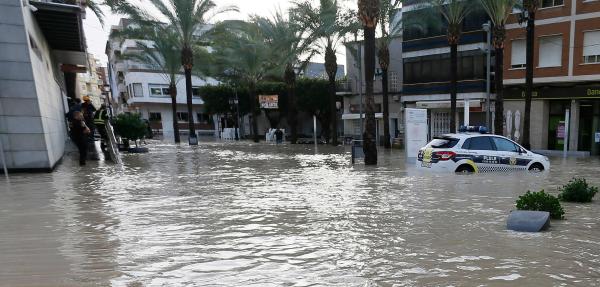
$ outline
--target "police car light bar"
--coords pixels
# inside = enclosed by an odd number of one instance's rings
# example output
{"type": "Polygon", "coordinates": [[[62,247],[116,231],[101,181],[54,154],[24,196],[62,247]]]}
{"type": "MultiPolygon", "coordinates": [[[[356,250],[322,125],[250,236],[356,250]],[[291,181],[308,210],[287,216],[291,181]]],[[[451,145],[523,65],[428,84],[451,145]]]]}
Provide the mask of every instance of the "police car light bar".
{"type": "Polygon", "coordinates": [[[488,133],[488,129],[484,126],[460,126],[459,131],[460,132],[476,132],[484,134],[488,133]]]}

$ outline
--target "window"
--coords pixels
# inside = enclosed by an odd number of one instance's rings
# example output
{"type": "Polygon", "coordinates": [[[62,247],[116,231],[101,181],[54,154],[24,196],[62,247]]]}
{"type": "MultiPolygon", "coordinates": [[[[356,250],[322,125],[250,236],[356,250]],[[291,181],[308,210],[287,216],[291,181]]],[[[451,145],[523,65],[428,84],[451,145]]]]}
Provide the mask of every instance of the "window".
{"type": "Polygon", "coordinates": [[[151,84],[149,85],[150,95],[152,97],[170,97],[170,90],[168,86],[169,85],[161,85],[151,84]]]}
{"type": "Polygon", "coordinates": [[[490,139],[491,138],[486,136],[484,137],[474,137],[466,140],[462,147],[463,149],[474,150],[495,150],[490,139]]]}
{"type": "Polygon", "coordinates": [[[150,112],[149,115],[149,121],[154,122],[160,122],[162,120],[160,112],[150,112]]]}
{"type": "Polygon", "coordinates": [[[201,123],[208,124],[209,122],[209,115],[207,114],[201,113],[197,113],[197,118],[199,123],[201,123]]]}
{"type": "Polygon", "coordinates": [[[496,147],[497,152],[498,151],[502,151],[513,152],[518,153],[520,149],[512,142],[506,139],[501,138],[497,137],[493,137],[493,141],[496,147]]]}
{"type": "Polygon", "coordinates": [[[177,116],[178,122],[187,122],[189,121],[189,117],[187,112],[177,112],[177,116]]]}
{"type": "Polygon", "coordinates": [[[435,138],[427,145],[428,147],[437,148],[453,148],[459,141],[458,139],[454,138],[435,138]]]}
{"type": "Polygon", "coordinates": [[[143,91],[142,84],[140,83],[136,83],[132,84],[132,85],[134,96],[135,97],[143,97],[143,91]]]}
{"type": "Polygon", "coordinates": [[[192,96],[195,97],[200,97],[200,88],[198,87],[193,87],[192,90],[192,96]]]}
{"type": "Polygon", "coordinates": [[[556,6],[560,6],[564,4],[564,0],[542,0],[542,4],[541,7],[544,8],[552,7],[556,6]]]}
{"type": "Polygon", "coordinates": [[[560,67],[562,63],[562,36],[546,36],[539,38],[539,67],[560,67]]]}
{"type": "Polygon", "coordinates": [[[512,42],[511,59],[511,68],[524,68],[526,65],[526,43],[525,39],[519,39],[517,40],[513,40],[512,42]]]}
{"type": "Polygon", "coordinates": [[[600,63],[600,30],[596,31],[592,31],[584,32],[583,57],[583,63],[600,63]]]}

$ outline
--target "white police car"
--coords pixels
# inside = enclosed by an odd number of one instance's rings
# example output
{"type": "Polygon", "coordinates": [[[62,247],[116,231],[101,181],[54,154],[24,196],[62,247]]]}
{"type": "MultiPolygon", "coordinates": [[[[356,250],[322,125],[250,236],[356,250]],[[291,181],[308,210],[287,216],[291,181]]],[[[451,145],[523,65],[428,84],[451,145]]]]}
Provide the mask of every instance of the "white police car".
{"type": "Polygon", "coordinates": [[[547,157],[527,150],[511,140],[502,136],[487,134],[485,127],[461,127],[461,133],[443,135],[434,139],[424,147],[419,150],[417,160],[417,168],[434,171],[441,171],[466,173],[523,170],[542,172],[549,170],[550,164],[547,157]],[[473,133],[474,129],[481,132],[473,133]],[[462,133],[465,130],[470,131],[462,133]]]}

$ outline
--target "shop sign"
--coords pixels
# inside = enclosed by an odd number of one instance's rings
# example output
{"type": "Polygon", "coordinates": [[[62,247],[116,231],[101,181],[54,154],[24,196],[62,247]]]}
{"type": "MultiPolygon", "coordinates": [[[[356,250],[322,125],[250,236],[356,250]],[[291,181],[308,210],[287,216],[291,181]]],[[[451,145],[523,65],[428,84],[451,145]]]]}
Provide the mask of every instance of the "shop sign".
{"type": "MultiPolygon", "coordinates": [[[[546,86],[537,86],[532,93],[532,99],[560,99],[583,98],[600,98],[600,87],[596,86],[572,86],[568,87],[546,86]]],[[[525,86],[519,86],[517,87],[505,87],[505,99],[525,99],[525,86]]]]}
{"type": "Polygon", "coordinates": [[[278,95],[259,95],[259,98],[260,108],[265,109],[278,109],[278,95]]]}

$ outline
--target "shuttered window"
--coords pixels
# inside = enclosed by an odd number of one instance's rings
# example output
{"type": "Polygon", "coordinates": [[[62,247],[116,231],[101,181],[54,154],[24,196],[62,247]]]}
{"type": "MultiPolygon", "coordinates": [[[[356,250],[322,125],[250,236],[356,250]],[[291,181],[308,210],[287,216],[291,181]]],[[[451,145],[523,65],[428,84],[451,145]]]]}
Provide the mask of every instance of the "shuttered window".
{"type": "Polygon", "coordinates": [[[598,31],[592,31],[584,32],[583,59],[584,63],[600,63],[600,30],[598,31]]]}
{"type": "Polygon", "coordinates": [[[547,36],[539,38],[539,67],[560,67],[562,63],[562,36],[547,36]]]}
{"type": "Polygon", "coordinates": [[[511,58],[511,68],[521,68],[525,67],[526,63],[526,43],[525,39],[517,39],[519,40],[514,40],[512,41],[511,58]]]}

